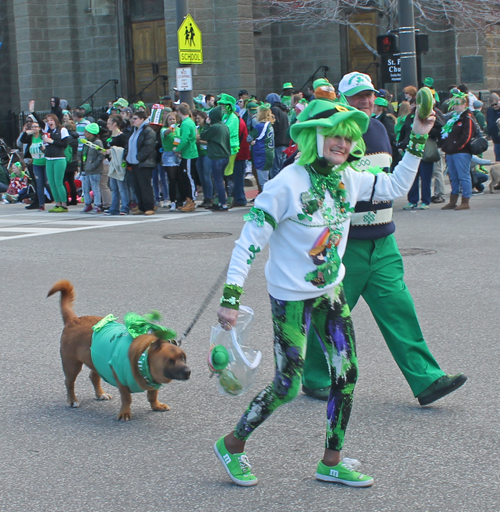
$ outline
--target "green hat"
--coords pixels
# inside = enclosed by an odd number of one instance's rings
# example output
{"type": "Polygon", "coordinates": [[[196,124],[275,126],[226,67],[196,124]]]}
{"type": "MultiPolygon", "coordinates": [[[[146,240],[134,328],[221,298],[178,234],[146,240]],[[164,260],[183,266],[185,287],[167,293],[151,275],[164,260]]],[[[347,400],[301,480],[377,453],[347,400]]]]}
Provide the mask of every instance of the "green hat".
{"type": "Polygon", "coordinates": [[[335,101],[320,99],[310,101],[310,103],[298,117],[298,122],[291,126],[290,131],[292,139],[296,141],[298,136],[303,129],[311,127],[316,127],[333,128],[347,119],[351,119],[357,123],[362,133],[366,132],[368,128],[370,120],[368,116],[363,112],[354,108],[335,101]]]}
{"type": "Polygon", "coordinates": [[[224,93],[221,93],[219,97],[218,103],[220,104],[231,105],[234,109],[236,106],[236,99],[232,96],[228,94],[224,93]]]}
{"type": "Polygon", "coordinates": [[[321,86],[332,87],[334,86],[325,78],[318,78],[320,79],[316,79],[313,83],[313,90],[321,86]]]}
{"type": "Polygon", "coordinates": [[[99,132],[99,127],[97,123],[92,123],[86,126],[85,127],[85,131],[86,131],[91,134],[97,135],[99,132]]]}
{"type": "Polygon", "coordinates": [[[195,103],[198,105],[203,106],[203,102],[205,101],[205,97],[203,94],[199,94],[197,97],[193,98],[194,103],[195,103]]]}
{"type": "Polygon", "coordinates": [[[377,97],[374,102],[375,105],[386,107],[388,106],[388,102],[386,99],[379,97],[377,97]]]}
{"type": "Polygon", "coordinates": [[[129,106],[129,102],[125,99],[124,98],[120,98],[115,102],[113,103],[113,107],[118,108],[124,108],[129,106]]]}
{"type": "Polygon", "coordinates": [[[256,109],[260,106],[255,102],[251,101],[247,103],[246,107],[248,110],[252,109],[256,109]]]}
{"type": "Polygon", "coordinates": [[[433,87],[434,83],[434,79],[430,77],[426,77],[423,81],[423,84],[428,87],[430,88],[433,87]]]}
{"type": "Polygon", "coordinates": [[[283,84],[283,89],[293,89],[293,86],[291,82],[287,82],[283,84]]]}
{"type": "Polygon", "coordinates": [[[134,104],[134,107],[137,111],[140,107],[144,108],[146,107],[145,103],[142,101],[140,101],[134,104]]]}
{"type": "Polygon", "coordinates": [[[271,109],[271,104],[269,103],[261,103],[259,107],[261,111],[262,110],[267,110],[271,109]]]}
{"type": "Polygon", "coordinates": [[[87,103],[84,104],[79,107],[84,110],[86,114],[89,114],[92,110],[91,105],[87,103]]]}

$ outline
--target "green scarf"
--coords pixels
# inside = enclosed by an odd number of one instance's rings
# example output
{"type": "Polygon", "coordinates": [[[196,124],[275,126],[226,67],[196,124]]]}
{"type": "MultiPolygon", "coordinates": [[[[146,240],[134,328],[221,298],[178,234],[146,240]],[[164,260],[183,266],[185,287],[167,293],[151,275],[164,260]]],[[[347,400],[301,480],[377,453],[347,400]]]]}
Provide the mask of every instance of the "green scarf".
{"type": "Polygon", "coordinates": [[[458,120],[460,117],[461,113],[455,112],[454,112],[452,116],[443,127],[441,131],[441,137],[442,139],[446,139],[449,135],[452,130],[453,126],[458,120]]]}

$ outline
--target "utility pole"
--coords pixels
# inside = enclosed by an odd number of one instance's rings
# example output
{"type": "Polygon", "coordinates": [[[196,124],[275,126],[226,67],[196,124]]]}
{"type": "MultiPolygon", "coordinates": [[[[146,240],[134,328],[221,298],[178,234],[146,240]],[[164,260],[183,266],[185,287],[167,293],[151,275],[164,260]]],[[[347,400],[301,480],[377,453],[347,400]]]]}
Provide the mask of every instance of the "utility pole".
{"type": "Polygon", "coordinates": [[[418,88],[416,52],[415,37],[414,14],[413,0],[398,0],[399,18],[399,26],[400,55],[401,63],[401,85],[403,88],[409,85],[415,86],[418,88]]]}
{"type": "MultiPolygon", "coordinates": [[[[187,0],[176,0],[176,13],[177,29],[179,29],[184,20],[188,13],[187,0]]],[[[193,91],[179,91],[180,101],[188,104],[193,109],[193,91]]],[[[191,67],[184,64],[179,63],[179,67],[191,67]]]]}

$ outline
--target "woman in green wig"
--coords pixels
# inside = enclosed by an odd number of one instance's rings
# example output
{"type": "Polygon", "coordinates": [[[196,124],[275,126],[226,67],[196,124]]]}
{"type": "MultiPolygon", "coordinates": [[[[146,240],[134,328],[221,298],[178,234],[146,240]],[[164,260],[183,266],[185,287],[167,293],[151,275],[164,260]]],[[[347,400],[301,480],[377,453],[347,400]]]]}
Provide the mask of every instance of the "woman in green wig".
{"type": "Polygon", "coordinates": [[[342,285],[345,270],[342,263],[349,227],[349,218],[357,201],[379,200],[386,201],[405,195],[414,181],[428,133],[434,124],[433,112],[425,121],[415,118],[411,140],[405,155],[392,174],[356,171],[355,162],[364,155],[363,133],[368,129],[369,119],[365,113],[332,99],[315,99],[298,117],[298,122],[291,127],[291,136],[299,144],[300,160],[287,167],[266,186],[255,202],[255,206],[245,217],[246,223],[233,251],[218,317],[223,328],[229,330],[236,322],[244,282],[255,256],[269,243],[269,257],[266,267],[266,279],[271,302],[274,333],[275,379],[253,399],[233,431],[216,442],[213,449],[233,482],[244,487],[257,484],[245,451],[245,443],[252,432],[281,405],[292,400],[299,394],[307,336],[317,336],[328,363],[331,379],[331,388],[327,406],[327,421],[325,451],[317,466],[316,478],[322,481],[339,483],[355,487],[367,487],[373,485],[373,478],[360,472],[340,455],[353,401],[353,393],[358,374],[354,335],[349,308],[345,302],[342,285]]]}

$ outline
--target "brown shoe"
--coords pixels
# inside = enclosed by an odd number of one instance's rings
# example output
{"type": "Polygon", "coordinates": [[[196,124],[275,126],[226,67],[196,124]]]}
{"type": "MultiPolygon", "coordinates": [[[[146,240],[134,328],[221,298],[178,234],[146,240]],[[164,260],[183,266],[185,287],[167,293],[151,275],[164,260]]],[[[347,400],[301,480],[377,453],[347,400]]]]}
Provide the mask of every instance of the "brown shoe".
{"type": "Polygon", "coordinates": [[[145,212],[144,211],[144,215],[148,216],[156,214],[155,213],[155,211],[151,210],[149,210],[145,212]]]}
{"type": "Polygon", "coordinates": [[[453,209],[453,211],[456,207],[457,206],[458,194],[450,194],[450,198],[449,203],[442,207],[441,209],[444,210],[449,210],[453,209]]]}
{"type": "Polygon", "coordinates": [[[456,211],[461,210],[465,210],[470,209],[470,207],[469,202],[470,198],[466,198],[462,197],[462,201],[460,205],[455,208],[456,211]]]}
{"type": "Polygon", "coordinates": [[[179,211],[184,212],[191,212],[195,210],[196,208],[196,203],[192,200],[188,198],[185,205],[183,207],[179,208],[179,211]]]}
{"type": "Polygon", "coordinates": [[[136,210],[131,210],[132,215],[140,215],[144,214],[144,212],[138,209],[134,209],[136,210]]]}

